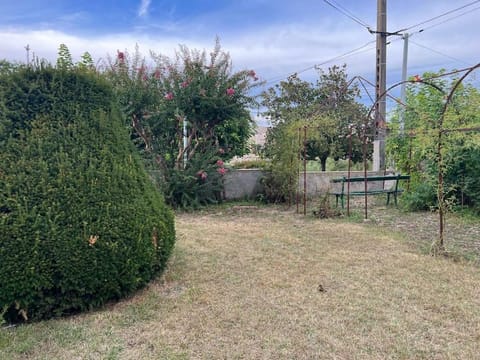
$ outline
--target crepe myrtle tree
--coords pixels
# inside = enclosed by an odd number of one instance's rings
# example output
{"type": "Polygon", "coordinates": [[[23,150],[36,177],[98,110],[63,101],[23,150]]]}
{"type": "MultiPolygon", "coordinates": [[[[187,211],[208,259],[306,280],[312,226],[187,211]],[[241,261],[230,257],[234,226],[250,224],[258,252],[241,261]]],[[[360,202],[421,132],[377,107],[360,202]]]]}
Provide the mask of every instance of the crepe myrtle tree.
{"type": "Polygon", "coordinates": [[[125,51],[120,51],[106,63],[105,75],[112,83],[122,108],[126,123],[131,128],[131,137],[142,154],[149,169],[154,171],[155,177],[164,192],[167,201],[175,207],[190,208],[220,200],[226,168],[218,167],[217,160],[225,161],[236,155],[242,155],[248,152],[248,141],[255,128],[248,109],[257,105],[251,89],[261,84],[255,70],[245,70],[234,72],[229,54],[222,50],[218,38],[212,51],[191,50],[181,45],[172,58],[151,51],[148,62],[137,47],[132,55],[125,51]]]}
{"type": "Polygon", "coordinates": [[[231,58],[227,52],[223,51],[217,38],[213,51],[191,50],[185,46],[180,46],[172,58],[150,51],[151,61],[147,61],[140,53],[137,47],[132,56],[126,51],[118,51],[116,57],[109,60],[106,75],[113,82],[127,122],[131,125],[132,137],[141,151],[164,173],[168,173],[169,169],[180,169],[199,153],[211,153],[216,148],[218,156],[225,160],[237,155],[242,155],[248,152],[248,141],[255,128],[248,109],[256,104],[254,97],[250,95],[250,90],[261,83],[254,70],[233,71],[231,58]]]}

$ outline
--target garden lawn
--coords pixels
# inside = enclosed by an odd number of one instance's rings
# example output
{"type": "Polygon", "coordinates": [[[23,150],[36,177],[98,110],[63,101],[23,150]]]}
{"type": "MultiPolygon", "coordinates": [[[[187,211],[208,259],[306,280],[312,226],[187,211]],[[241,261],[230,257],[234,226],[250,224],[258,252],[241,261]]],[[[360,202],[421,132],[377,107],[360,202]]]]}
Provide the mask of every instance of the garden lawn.
{"type": "Polygon", "coordinates": [[[0,359],[333,359],[473,359],[480,357],[480,272],[478,267],[444,258],[435,258],[419,253],[400,236],[370,225],[306,218],[274,208],[236,207],[200,213],[177,215],[178,241],[168,269],[163,277],[129,299],[91,313],[0,330],[0,359]]]}

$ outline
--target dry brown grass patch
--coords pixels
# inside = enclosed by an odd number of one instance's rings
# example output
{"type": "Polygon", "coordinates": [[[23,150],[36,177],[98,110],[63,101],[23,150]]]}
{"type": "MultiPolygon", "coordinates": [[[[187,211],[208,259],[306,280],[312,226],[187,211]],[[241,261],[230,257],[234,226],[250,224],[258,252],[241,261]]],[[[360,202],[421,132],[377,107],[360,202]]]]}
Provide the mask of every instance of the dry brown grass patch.
{"type": "Polygon", "coordinates": [[[199,214],[182,214],[177,217],[178,243],[169,268],[163,278],[132,298],[104,310],[71,318],[30,325],[12,330],[2,330],[0,337],[0,358],[35,358],[202,359],[405,359],[420,358],[431,359],[476,358],[480,352],[480,271],[467,264],[421,255],[396,237],[373,231],[373,227],[348,223],[315,220],[272,208],[250,208],[246,209],[220,209],[215,212],[199,214]],[[72,327],[77,329],[77,340],[71,335],[59,340],[59,334],[71,332],[72,327]],[[38,330],[46,330],[49,334],[47,338],[38,335],[38,330]],[[20,350],[22,342],[30,342],[23,354],[20,350]]]}

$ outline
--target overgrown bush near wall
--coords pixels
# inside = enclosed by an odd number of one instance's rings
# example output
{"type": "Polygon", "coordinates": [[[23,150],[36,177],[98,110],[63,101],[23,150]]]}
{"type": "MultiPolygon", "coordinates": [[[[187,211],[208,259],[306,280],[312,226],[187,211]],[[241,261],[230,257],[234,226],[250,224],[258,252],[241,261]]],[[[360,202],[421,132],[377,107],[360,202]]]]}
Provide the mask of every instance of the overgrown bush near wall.
{"type": "Polygon", "coordinates": [[[92,73],[84,70],[58,70],[44,65],[37,69],[23,68],[0,78],[0,308],[5,310],[4,319],[10,322],[34,320],[78,312],[100,306],[109,300],[117,299],[144,285],[164,268],[174,243],[174,223],[172,214],[146,174],[138,154],[129,140],[128,133],[113,103],[113,97],[109,86],[92,73]]]}
{"type": "Polygon", "coordinates": [[[475,212],[480,213],[480,183],[477,178],[480,168],[480,133],[478,129],[480,122],[479,106],[480,102],[480,91],[467,81],[458,86],[444,115],[441,130],[439,124],[448,91],[454,87],[458,79],[442,77],[443,70],[437,74],[425,73],[421,78],[428,79],[425,84],[415,83],[407,88],[406,106],[403,110],[404,126],[403,136],[399,131],[398,114],[394,116],[390,125],[391,134],[387,142],[387,151],[399,171],[413,175],[409,193],[403,195],[401,201],[406,208],[413,210],[438,209],[439,169],[439,131],[443,133],[441,150],[442,158],[442,185],[445,204],[449,209],[454,209],[458,206],[467,206],[475,212]]]}
{"type": "Polygon", "coordinates": [[[191,158],[184,169],[172,169],[168,175],[165,194],[167,202],[177,209],[190,210],[197,209],[205,205],[217,203],[223,201],[224,181],[224,176],[228,170],[225,166],[224,162],[211,151],[197,154],[191,158]]]}

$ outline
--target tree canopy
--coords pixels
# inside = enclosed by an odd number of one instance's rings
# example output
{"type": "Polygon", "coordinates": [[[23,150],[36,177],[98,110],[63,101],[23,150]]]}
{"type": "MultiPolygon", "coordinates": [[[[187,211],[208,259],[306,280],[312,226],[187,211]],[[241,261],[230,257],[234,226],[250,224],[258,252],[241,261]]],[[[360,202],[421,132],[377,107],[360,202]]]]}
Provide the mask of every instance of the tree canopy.
{"type": "MultiPolygon", "coordinates": [[[[285,124],[292,124],[296,122],[296,126],[308,126],[307,157],[312,160],[318,159],[324,172],[326,168],[326,161],[329,156],[335,159],[347,157],[349,152],[348,137],[350,127],[358,134],[364,131],[365,119],[366,112],[364,106],[356,101],[359,91],[357,85],[348,80],[345,65],[341,67],[333,66],[326,72],[319,70],[319,77],[315,84],[302,80],[295,74],[264,92],[262,104],[266,108],[265,115],[271,119],[273,127],[269,134],[267,145],[272,151],[275,147],[275,142],[282,141],[280,135],[285,124]]],[[[352,157],[355,162],[363,158],[362,142],[359,137],[352,137],[352,157]]]]}

